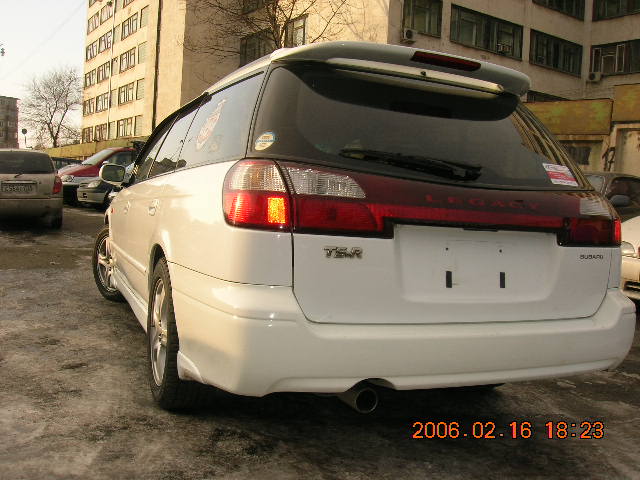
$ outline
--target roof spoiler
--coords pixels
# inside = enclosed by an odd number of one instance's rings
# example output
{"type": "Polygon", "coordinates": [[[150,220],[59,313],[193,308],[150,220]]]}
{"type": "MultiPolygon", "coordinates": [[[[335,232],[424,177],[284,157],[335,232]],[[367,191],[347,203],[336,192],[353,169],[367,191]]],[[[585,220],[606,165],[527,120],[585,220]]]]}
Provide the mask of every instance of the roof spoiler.
{"type": "MultiPolygon", "coordinates": [[[[498,85],[500,90],[519,96],[525,95],[530,86],[530,80],[528,76],[518,71],[490,63],[464,57],[402,46],[361,42],[348,42],[330,42],[306,45],[294,48],[276,50],[270,56],[271,62],[306,61],[318,61],[346,66],[363,67],[365,62],[375,62],[378,66],[386,64],[426,71],[422,75],[425,79],[445,83],[442,79],[454,78],[440,75],[429,75],[429,72],[438,72],[459,77],[465,77],[483,82],[478,84],[481,90],[491,91],[496,89],[489,84],[498,85]]],[[[398,69],[400,74],[404,69],[398,69]]]]}
{"type": "Polygon", "coordinates": [[[421,77],[425,80],[452,85],[457,85],[492,93],[507,92],[517,96],[522,96],[529,90],[530,80],[528,76],[515,70],[490,63],[464,57],[402,46],[364,42],[335,41],[305,45],[298,47],[280,49],[252,62],[224,77],[204,92],[211,93],[267,68],[271,62],[313,61],[326,63],[349,68],[421,77]],[[476,82],[464,81],[465,78],[476,82]]]}

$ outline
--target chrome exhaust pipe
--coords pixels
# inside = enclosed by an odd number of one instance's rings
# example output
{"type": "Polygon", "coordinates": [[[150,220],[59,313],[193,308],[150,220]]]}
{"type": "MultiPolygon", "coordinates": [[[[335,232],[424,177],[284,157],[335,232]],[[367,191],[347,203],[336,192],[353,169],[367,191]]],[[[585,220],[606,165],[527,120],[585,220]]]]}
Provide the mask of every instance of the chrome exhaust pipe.
{"type": "Polygon", "coordinates": [[[372,413],[378,406],[378,394],[373,388],[366,386],[356,385],[343,393],[337,394],[337,397],[346,404],[358,412],[364,414],[372,413]]]}

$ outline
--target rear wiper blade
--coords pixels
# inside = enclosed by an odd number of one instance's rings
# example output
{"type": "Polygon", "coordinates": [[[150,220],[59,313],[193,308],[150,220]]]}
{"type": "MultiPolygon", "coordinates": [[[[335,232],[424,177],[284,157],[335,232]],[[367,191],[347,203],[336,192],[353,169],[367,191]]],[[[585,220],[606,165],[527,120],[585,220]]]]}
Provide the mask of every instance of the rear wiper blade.
{"type": "Polygon", "coordinates": [[[340,150],[339,154],[344,157],[372,161],[410,170],[418,171],[442,177],[465,180],[476,180],[481,174],[482,166],[439,159],[425,156],[415,155],[406,155],[394,152],[388,152],[368,149],[350,148],[340,150]]]}

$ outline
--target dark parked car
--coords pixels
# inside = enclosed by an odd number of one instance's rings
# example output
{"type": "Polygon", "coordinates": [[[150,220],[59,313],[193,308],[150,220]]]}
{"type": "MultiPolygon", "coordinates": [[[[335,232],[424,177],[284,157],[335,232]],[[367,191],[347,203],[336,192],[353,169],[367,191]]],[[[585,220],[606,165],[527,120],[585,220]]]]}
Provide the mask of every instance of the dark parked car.
{"type": "Polygon", "coordinates": [[[46,221],[49,226],[57,229],[61,227],[63,215],[62,194],[62,183],[60,177],[56,174],[53,163],[49,155],[45,153],[31,150],[9,149],[0,149],[0,217],[4,218],[8,217],[21,218],[25,217],[40,218],[46,221]]]}
{"type": "MultiPolygon", "coordinates": [[[[100,210],[105,210],[113,197],[110,193],[115,190],[116,191],[121,189],[103,181],[98,177],[89,179],[85,182],[81,183],[77,190],[77,199],[80,204],[91,206],[100,210]]],[[[129,176],[133,167],[133,163],[130,163],[126,168],[126,175],[129,176]]]]}
{"type": "Polygon", "coordinates": [[[640,215],[640,177],[617,172],[587,172],[585,175],[594,188],[604,195],[612,204],[620,216],[623,221],[627,220],[636,216],[640,215]]]}

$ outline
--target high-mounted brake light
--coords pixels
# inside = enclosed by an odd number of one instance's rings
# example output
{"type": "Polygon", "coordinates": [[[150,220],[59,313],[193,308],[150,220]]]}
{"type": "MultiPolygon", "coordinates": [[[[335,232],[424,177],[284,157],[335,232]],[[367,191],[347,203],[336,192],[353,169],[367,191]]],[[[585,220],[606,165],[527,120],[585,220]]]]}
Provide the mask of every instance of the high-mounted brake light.
{"type": "Polygon", "coordinates": [[[58,175],[56,175],[54,181],[52,192],[52,194],[56,194],[61,192],[63,187],[63,185],[61,179],[58,175]]]}
{"type": "Polygon", "coordinates": [[[487,190],[444,185],[314,166],[305,166],[295,163],[257,160],[239,162],[229,172],[225,180],[224,209],[227,222],[235,226],[276,230],[289,230],[300,233],[366,236],[388,238],[393,236],[395,224],[401,223],[498,230],[544,231],[557,234],[558,244],[565,246],[616,246],[620,244],[620,220],[611,213],[610,206],[596,193],[487,190]]]}
{"type": "Polygon", "coordinates": [[[481,67],[481,63],[473,61],[430,52],[416,51],[412,57],[411,60],[416,62],[455,69],[465,71],[476,71],[481,67]]]}

